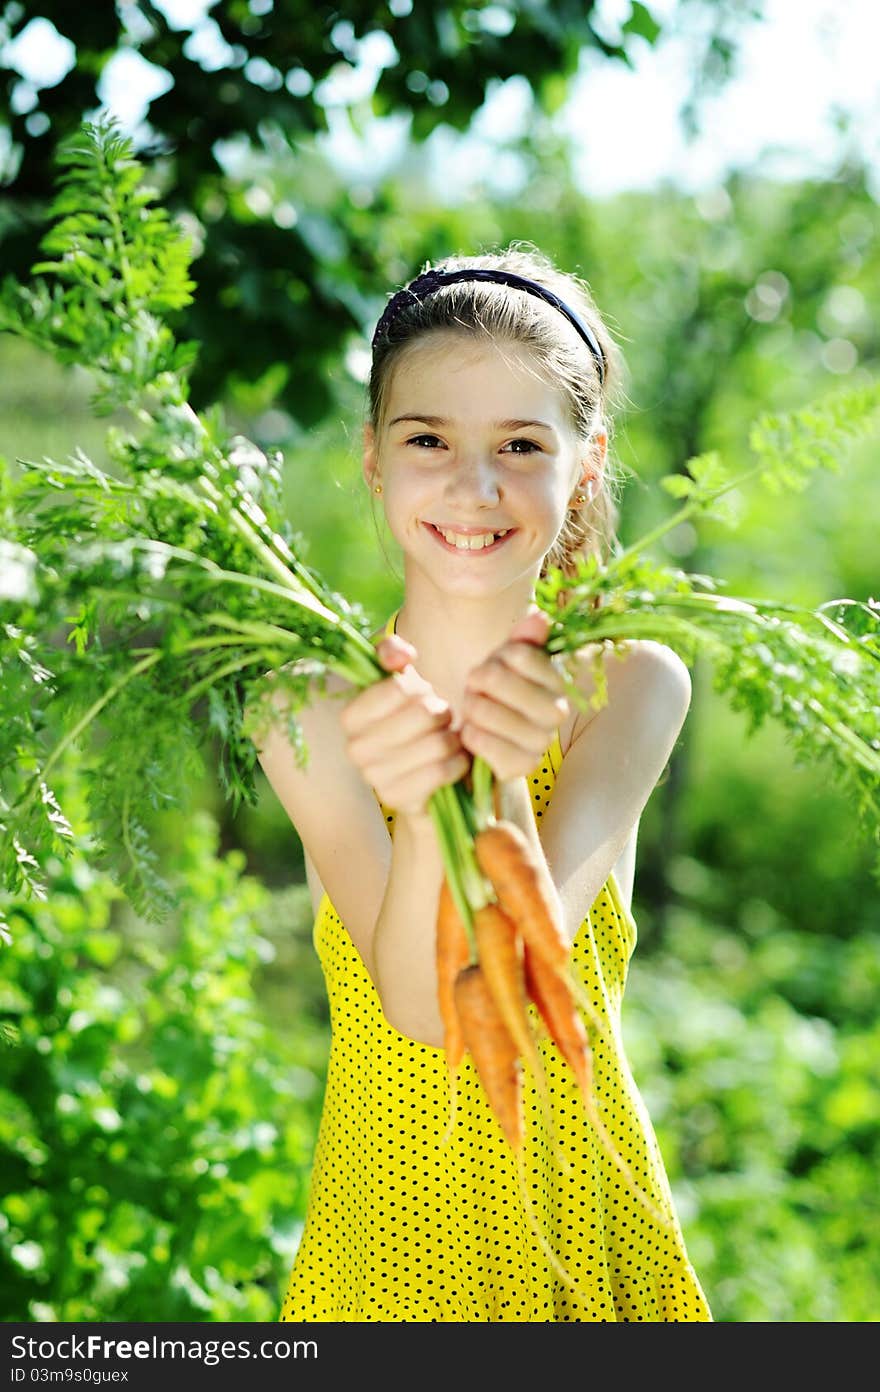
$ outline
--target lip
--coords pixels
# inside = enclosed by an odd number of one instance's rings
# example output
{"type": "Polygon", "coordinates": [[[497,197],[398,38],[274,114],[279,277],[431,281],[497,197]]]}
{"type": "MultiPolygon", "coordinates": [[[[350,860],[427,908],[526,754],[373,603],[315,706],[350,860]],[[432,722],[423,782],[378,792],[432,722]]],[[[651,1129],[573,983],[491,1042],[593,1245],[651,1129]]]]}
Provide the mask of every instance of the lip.
{"type": "MultiPolygon", "coordinates": [[[[449,552],[460,555],[469,555],[476,556],[492,553],[501,548],[515,533],[516,529],[508,529],[505,536],[496,540],[488,546],[473,550],[460,548],[447,542],[440,532],[435,524],[428,522],[421,523],[435,538],[441,546],[449,552]]],[[[445,529],[461,535],[481,535],[486,533],[490,530],[498,530],[484,527],[458,527],[445,529]]]]}
{"type": "Polygon", "coordinates": [[[485,526],[464,526],[457,524],[436,524],[430,521],[427,525],[435,527],[439,530],[450,531],[462,535],[476,535],[503,530],[513,530],[509,528],[499,527],[489,528],[485,526]]]}

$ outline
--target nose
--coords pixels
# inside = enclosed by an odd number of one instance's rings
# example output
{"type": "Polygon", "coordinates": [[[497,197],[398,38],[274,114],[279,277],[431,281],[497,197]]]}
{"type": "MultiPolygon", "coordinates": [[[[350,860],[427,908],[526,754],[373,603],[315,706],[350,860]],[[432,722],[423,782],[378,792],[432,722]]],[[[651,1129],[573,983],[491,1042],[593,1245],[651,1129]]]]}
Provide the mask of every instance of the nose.
{"type": "Polygon", "coordinates": [[[462,513],[481,507],[491,508],[497,506],[500,496],[500,487],[497,468],[493,458],[476,450],[460,454],[449,476],[446,488],[446,499],[462,513]]]}

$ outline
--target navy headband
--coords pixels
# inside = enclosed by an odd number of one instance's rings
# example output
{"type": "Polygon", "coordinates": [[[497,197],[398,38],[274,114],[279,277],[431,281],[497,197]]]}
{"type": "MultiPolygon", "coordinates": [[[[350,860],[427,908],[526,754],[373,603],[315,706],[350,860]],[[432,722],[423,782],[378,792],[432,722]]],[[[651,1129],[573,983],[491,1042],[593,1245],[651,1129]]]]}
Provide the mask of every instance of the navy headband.
{"type": "Polygon", "coordinates": [[[490,281],[507,284],[524,290],[540,298],[555,308],[566,317],[589,347],[596,360],[600,383],[604,382],[605,368],[604,355],[592,329],[554,293],[542,285],[510,271],[476,267],[449,271],[429,270],[415,278],[407,287],[395,293],[387,305],[375,329],[371,345],[374,350],[378,340],[388,329],[393,319],[413,299],[421,301],[444,285],[464,281],[490,281]]]}

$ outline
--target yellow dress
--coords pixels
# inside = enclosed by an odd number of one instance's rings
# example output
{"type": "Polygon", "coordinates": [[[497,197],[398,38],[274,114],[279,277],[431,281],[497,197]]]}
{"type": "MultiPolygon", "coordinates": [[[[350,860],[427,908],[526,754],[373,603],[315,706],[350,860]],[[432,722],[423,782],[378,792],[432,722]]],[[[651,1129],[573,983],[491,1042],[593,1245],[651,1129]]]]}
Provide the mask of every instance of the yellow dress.
{"type": "MultiPolygon", "coordinates": [[[[530,1073],[524,1072],[526,1175],[531,1202],[547,1237],[577,1285],[574,1292],[561,1280],[531,1231],[521,1204],[515,1162],[484,1097],[468,1055],[460,1072],[454,1129],[444,1145],[450,1107],[444,1051],[400,1035],[385,1020],[374,985],[326,893],[315,917],[314,940],[327,983],[332,1044],[306,1217],[279,1319],[300,1322],[495,1322],[712,1321],[707,1301],[688,1258],[653,1127],[632,1077],[620,1033],[620,1007],[637,928],[612,872],[580,927],[573,946],[573,966],[606,1026],[606,1041],[588,1026],[594,1057],[595,1092],[602,1120],[640,1188],[669,1220],[661,1225],[638,1200],[590,1126],[571,1075],[548,1039],[541,1043],[552,1099],[556,1146],[550,1145],[530,1073]]],[[[538,828],[563,760],[558,734],[529,779],[538,828]]],[[[392,837],[395,813],[380,803],[392,837]]]]}

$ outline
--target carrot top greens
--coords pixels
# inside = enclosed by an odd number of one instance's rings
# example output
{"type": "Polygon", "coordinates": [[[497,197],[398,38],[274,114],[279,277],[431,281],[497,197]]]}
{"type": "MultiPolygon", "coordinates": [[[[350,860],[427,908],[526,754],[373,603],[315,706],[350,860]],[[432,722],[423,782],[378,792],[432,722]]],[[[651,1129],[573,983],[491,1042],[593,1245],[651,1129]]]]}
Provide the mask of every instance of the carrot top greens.
{"type": "MultiPolygon", "coordinates": [[[[67,854],[73,830],[55,784],[65,754],[75,749],[85,772],[94,861],[112,873],[142,915],[163,916],[173,901],[152,841],[156,818],[167,808],[185,806],[211,736],[220,784],[235,808],[257,800],[255,738],[266,725],[269,689],[287,695],[286,729],[301,764],[309,757],[295,713],[333,671],[357,688],[386,677],[369,636],[373,626],[363,609],[329,588],[300,558],[306,547],[282,511],[280,455],[267,455],[242,436],[229,436],[219,406],[198,414],[187,401],[187,381],[198,346],[177,342],[166,318],[192,300],[191,246],[142,182],[142,171],[112,119],[89,123],[61,145],[53,222],[28,285],[6,278],[0,293],[0,329],[27,339],[62,363],[83,365],[93,375],[95,413],[127,410],[133,427],[107,430],[108,471],[98,468],[78,447],[64,460],[0,462],[0,885],[9,896],[43,894],[46,861],[67,854]]],[[[562,664],[585,644],[597,643],[597,675],[603,648],[634,638],[653,638],[677,650],[690,665],[701,652],[713,663],[716,686],[757,725],[768,717],[784,724],[801,758],[827,757],[855,794],[859,812],[875,830],[880,826],[880,604],[874,599],[834,599],[813,612],[792,605],[725,595],[722,579],[689,574],[649,559],[647,549],[687,516],[717,513],[724,495],[755,477],[774,489],[803,487],[815,467],[837,467],[849,439],[876,428],[880,387],[868,384],[786,416],[759,419],[749,437],[756,462],[735,476],[714,453],[700,456],[661,485],[682,504],[670,518],[605,566],[591,559],[572,578],[555,571],[536,586],[535,599],[554,619],[547,645],[562,664]]],[[[492,817],[492,771],[476,758],[470,779],[435,793],[430,805],[453,897],[470,935],[475,911],[493,897],[474,856],[473,837],[492,817]]]]}

